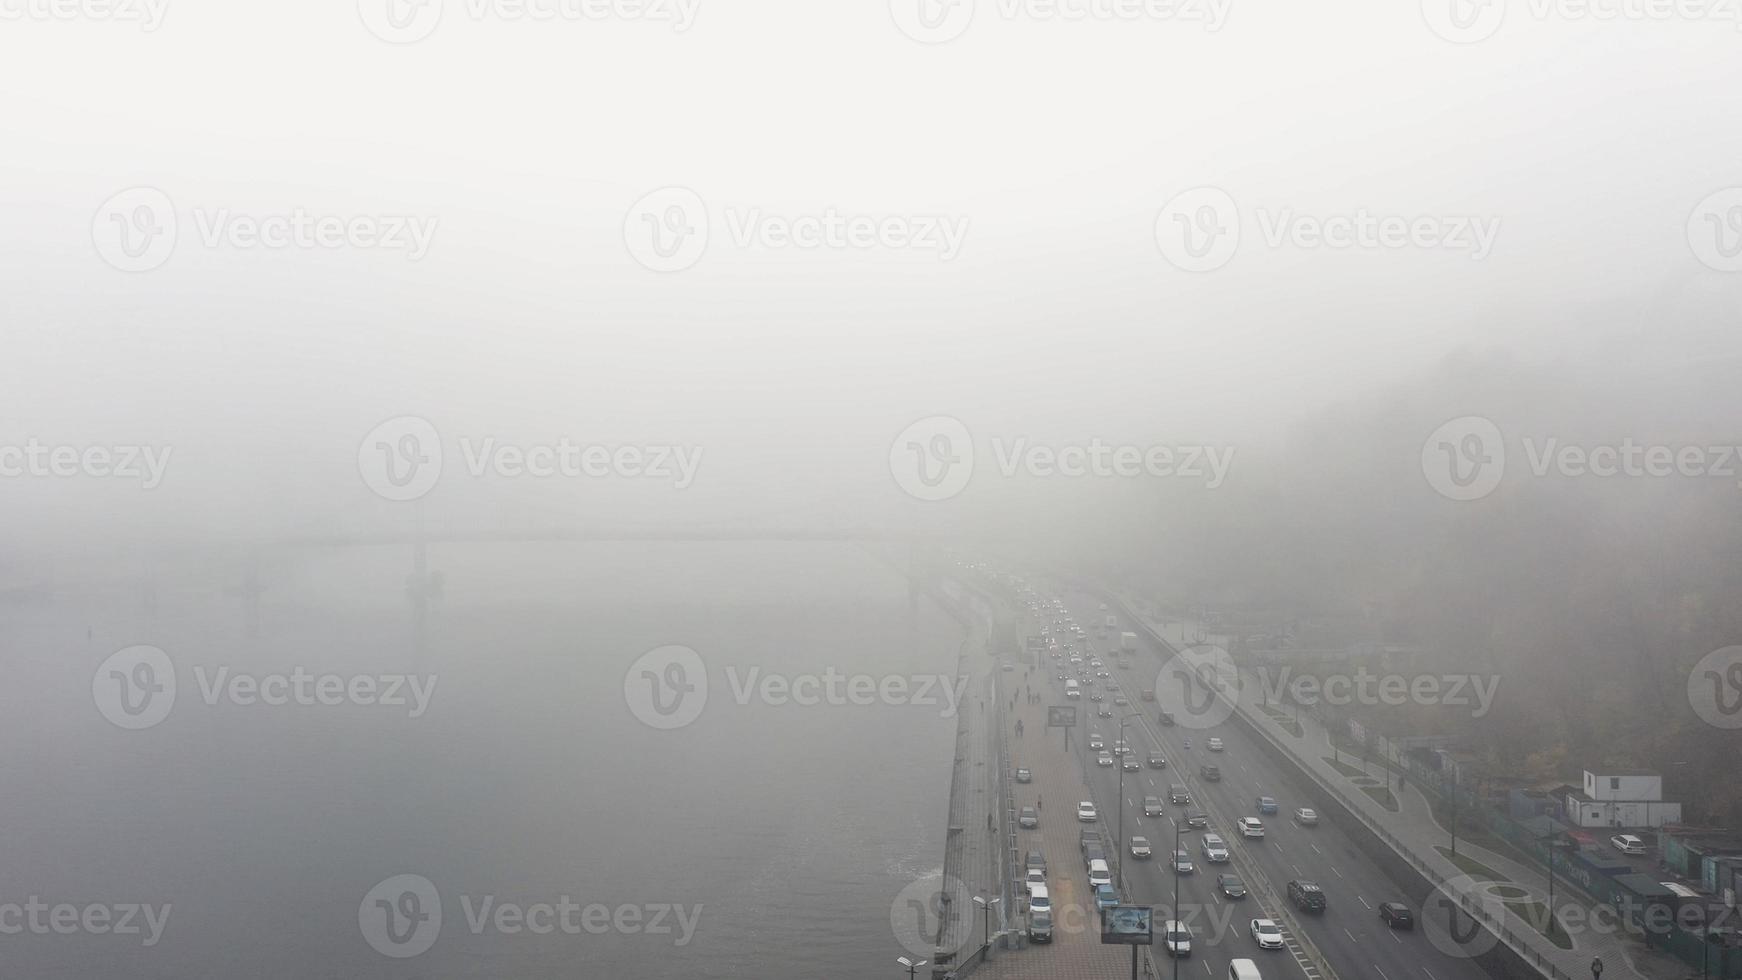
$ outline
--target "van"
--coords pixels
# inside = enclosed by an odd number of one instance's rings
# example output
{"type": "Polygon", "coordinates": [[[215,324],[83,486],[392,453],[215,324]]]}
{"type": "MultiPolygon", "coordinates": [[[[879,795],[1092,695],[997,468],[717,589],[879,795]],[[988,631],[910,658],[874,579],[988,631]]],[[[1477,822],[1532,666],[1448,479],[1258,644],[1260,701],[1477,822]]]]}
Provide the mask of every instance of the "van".
{"type": "Polygon", "coordinates": [[[1029,906],[1031,910],[1046,912],[1050,914],[1052,906],[1051,906],[1049,890],[1044,884],[1029,884],[1029,906]]]}
{"type": "Polygon", "coordinates": [[[1081,693],[1080,685],[1076,679],[1067,679],[1065,686],[1065,696],[1068,698],[1081,698],[1081,693]]]}
{"type": "Polygon", "coordinates": [[[1261,975],[1253,959],[1234,959],[1230,962],[1227,974],[1227,980],[1262,980],[1261,975]]]}
{"type": "Polygon", "coordinates": [[[1111,876],[1109,867],[1105,859],[1094,859],[1089,862],[1088,879],[1091,887],[1103,884],[1111,884],[1111,876]]]}

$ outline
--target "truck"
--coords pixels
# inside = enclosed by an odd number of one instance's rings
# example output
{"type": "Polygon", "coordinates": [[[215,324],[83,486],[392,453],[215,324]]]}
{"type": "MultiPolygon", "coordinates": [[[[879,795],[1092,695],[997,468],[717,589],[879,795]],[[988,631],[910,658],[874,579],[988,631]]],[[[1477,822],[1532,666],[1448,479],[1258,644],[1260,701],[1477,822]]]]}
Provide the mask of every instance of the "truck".
{"type": "Polygon", "coordinates": [[[1137,637],[1135,633],[1131,632],[1123,632],[1121,635],[1121,650],[1128,652],[1135,652],[1137,649],[1137,637]]]}

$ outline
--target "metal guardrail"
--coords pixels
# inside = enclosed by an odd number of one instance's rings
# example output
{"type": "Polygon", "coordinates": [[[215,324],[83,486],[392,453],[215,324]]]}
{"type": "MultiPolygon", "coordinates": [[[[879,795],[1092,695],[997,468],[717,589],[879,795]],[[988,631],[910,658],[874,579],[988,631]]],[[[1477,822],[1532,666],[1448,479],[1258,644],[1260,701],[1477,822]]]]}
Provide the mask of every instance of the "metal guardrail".
{"type": "MultiPolygon", "coordinates": [[[[1217,690],[1216,697],[1230,704],[1249,726],[1274,746],[1285,757],[1295,762],[1296,768],[1336,799],[1355,817],[1443,893],[1453,893],[1447,886],[1448,880],[1365,812],[1353,798],[1309,767],[1300,764],[1291,751],[1274,737],[1264,725],[1251,718],[1237,699],[1230,699],[1217,690]]],[[[1519,956],[1553,980],[1573,980],[1511,929],[1503,921],[1499,921],[1467,895],[1457,894],[1455,898],[1460,908],[1503,941],[1519,956]]],[[[1157,633],[1133,611],[1121,596],[1112,592],[1096,590],[1108,598],[1139,628],[1163,649],[1177,655],[1179,650],[1157,633]]]]}

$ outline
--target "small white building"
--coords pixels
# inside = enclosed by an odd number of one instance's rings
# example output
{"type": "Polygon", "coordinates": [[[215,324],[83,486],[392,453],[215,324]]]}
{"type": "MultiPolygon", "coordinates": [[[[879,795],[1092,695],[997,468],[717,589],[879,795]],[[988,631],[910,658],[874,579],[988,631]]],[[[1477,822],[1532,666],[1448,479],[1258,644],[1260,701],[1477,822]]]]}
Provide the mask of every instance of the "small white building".
{"type": "Polygon", "coordinates": [[[1567,795],[1566,814],[1577,826],[1591,828],[1653,828],[1681,822],[1681,803],[1662,801],[1662,777],[1658,773],[1642,770],[1584,770],[1582,790],[1567,795]]]}

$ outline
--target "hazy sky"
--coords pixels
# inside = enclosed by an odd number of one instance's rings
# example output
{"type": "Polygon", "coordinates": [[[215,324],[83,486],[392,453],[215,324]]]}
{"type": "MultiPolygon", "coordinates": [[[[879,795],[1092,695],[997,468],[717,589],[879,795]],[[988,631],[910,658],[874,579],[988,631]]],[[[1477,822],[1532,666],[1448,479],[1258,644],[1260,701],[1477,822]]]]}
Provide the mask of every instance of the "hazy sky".
{"type": "MultiPolygon", "coordinates": [[[[1689,218],[1712,194],[1742,184],[1742,31],[1729,19],[1603,19],[1516,0],[1490,38],[1457,44],[1434,32],[1445,10],[1404,0],[1232,0],[1218,29],[1177,17],[1049,19],[1047,4],[980,0],[965,31],[943,44],[921,43],[899,29],[915,0],[662,4],[692,19],[515,17],[515,4],[448,0],[429,36],[403,45],[377,37],[388,0],[320,0],[288,5],[168,0],[154,29],[100,15],[55,19],[46,0],[0,0],[4,223],[0,228],[0,427],[7,442],[173,444],[177,455],[158,497],[65,481],[0,484],[9,506],[91,520],[311,524],[380,510],[356,478],[358,441],[383,419],[421,415],[451,437],[698,443],[710,453],[694,494],[664,502],[752,509],[781,499],[894,494],[884,465],[889,440],[915,417],[948,413],[982,430],[1071,439],[1270,440],[1303,412],[1415,377],[1454,350],[1495,348],[1614,375],[1734,356],[1742,277],[1700,260],[1689,218]],[[406,223],[428,231],[426,247],[245,247],[208,231],[296,213],[406,223]],[[1227,193],[1242,233],[1233,257],[1212,271],[1186,271],[1157,246],[1158,217],[1174,196],[1204,186],[1227,193]],[[694,192],[709,218],[707,251],[682,271],[652,272],[625,240],[644,195],[669,186],[694,192]],[[101,255],[106,201],[142,186],[174,203],[175,251],[150,271],[121,271],[101,255]],[[780,248],[736,232],[828,215],[894,220],[921,239],[942,226],[960,234],[949,257],[930,247],[780,248]],[[1268,241],[1277,228],[1360,215],[1433,220],[1446,246],[1336,249],[1268,241]],[[1491,233],[1479,256],[1455,242],[1464,222],[1491,233]]],[[[588,488],[600,510],[663,498],[622,483],[588,488]]],[[[1725,205],[1713,211],[1718,242],[1742,241],[1725,205]]]]}

